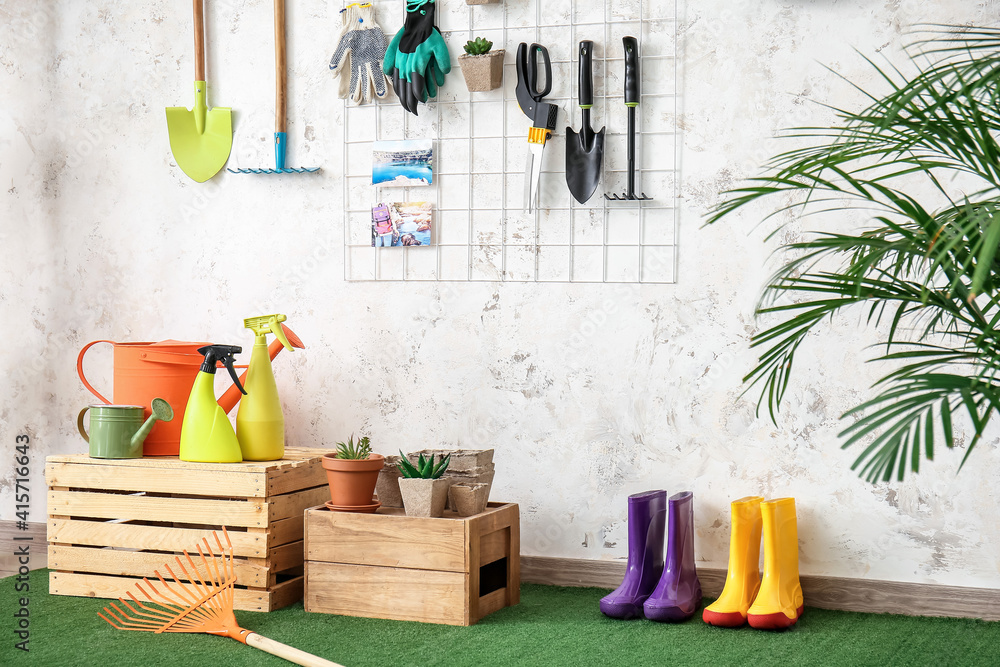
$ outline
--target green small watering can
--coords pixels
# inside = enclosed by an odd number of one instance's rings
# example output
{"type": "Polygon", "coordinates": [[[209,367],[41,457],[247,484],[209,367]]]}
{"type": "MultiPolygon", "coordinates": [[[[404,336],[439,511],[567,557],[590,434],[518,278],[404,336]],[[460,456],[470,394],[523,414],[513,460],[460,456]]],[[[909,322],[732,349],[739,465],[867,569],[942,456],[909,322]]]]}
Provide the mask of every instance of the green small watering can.
{"type": "Polygon", "coordinates": [[[173,411],[168,402],[161,398],[154,398],[151,405],[152,415],[144,421],[144,406],[93,404],[83,409],[78,415],[78,428],[82,436],[89,444],[89,455],[95,458],[118,459],[141,458],[143,454],[143,443],[157,420],[168,421],[173,420],[173,411]],[[84,429],[84,415],[90,411],[90,434],[84,429]]]}

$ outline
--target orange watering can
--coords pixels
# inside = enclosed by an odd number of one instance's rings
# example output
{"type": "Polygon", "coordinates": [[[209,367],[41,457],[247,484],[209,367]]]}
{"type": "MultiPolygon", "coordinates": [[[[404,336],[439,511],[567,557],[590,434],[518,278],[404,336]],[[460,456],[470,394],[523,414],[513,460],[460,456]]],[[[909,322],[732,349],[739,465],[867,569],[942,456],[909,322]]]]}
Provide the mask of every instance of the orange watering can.
{"type": "MultiPolygon", "coordinates": [[[[89,349],[100,342],[113,344],[113,404],[143,405],[147,419],[152,414],[151,401],[158,396],[174,406],[175,418],[169,422],[157,422],[143,444],[143,456],[178,456],[183,415],[194,381],[204,357],[196,350],[210,343],[169,340],[158,342],[136,342],[120,343],[108,340],[97,340],[89,343],[81,349],[77,361],[78,375],[86,388],[105,404],[112,403],[89,383],[84,374],[83,359],[89,349]]],[[[228,413],[235,407],[241,395],[235,384],[217,401],[228,413]]],[[[303,343],[295,333],[286,326],[281,325],[288,340],[293,347],[304,348],[303,343]]],[[[274,340],[267,349],[271,360],[284,348],[280,340],[274,340]]],[[[245,371],[239,380],[245,383],[245,371]]]]}

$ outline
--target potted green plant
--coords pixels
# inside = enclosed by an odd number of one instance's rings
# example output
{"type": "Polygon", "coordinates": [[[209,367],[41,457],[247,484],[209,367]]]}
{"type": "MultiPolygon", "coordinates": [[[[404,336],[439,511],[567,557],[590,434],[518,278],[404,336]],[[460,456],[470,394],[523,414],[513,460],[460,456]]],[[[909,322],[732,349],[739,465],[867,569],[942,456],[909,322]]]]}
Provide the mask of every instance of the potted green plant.
{"type": "Polygon", "coordinates": [[[400,451],[401,457],[398,467],[402,476],[398,481],[406,516],[433,517],[442,517],[447,499],[451,480],[442,477],[450,462],[450,456],[445,457],[435,464],[435,458],[432,454],[428,459],[421,454],[416,464],[412,463],[400,451]]]}
{"type": "Polygon", "coordinates": [[[355,443],[353,433],[347,443],[338,442],[336,452],[324,454],[322,464],[326,472],[331,494],[331,504],[334,508],[368,507],[373,505],[373,494],[378,476],[384,461],[383,455],[371,452],[370,437],[364,436],[355,443]]]}
{"type": "Polygon", "coordinates": [[[824,230],[782,246],[787,260],[766,285],[757,313],[769,317],[769,326],[754,334],[751,346],[765,349],[746,381],[763,385],[758,407],[766,402],[773,420],[788,387],[796,351],[807,336],[833,318],[852,310],[872,324],[882,321],[880,351],[870,359],[887,369],[870,396],[842,416],[852,420],[842,433],[845,447],[860,443],[865,446],[852,467],[872,483],[918,472],[921,458],[933,459],[935,442],[954,447],[953,421],[965,413],[974,431],[965,451],[964,465],[992,417],[1000,410],[1000,229],[1000,118],[995,111],[1000,89],[1000,29],[964,26],[937,26],[909,47],[910,67],[876,69],[876,80],[889,89],[883,94],[862,91],[872,102],[862,111],[837,110],[838,121],[830,127],[801,128],[788,132],[797,146],[772,158],[764,174],[727,193],[708,219],[710,224],[762,199],[774,199],[774,214],[820,214],[816,219],[850,215],[868,218],[857,231],[824,230]]]}
{"type": "Polygon", "coordinates": [[[459,56],[459,63],[469,91],[474,92],[483,92],[497,89],[502,83],[505,50],[491,51],[494,42],[478,37],[473,40],[468,41],[464,47],[466,53],[459,56]]]}
{"type": "MultiPolygon", "coordinates": [[[[442,458],[446,456],[450,457],[449,467],[443,476],[450,478],[453,487],[459,483],[469,485],[486,484],[486,495],[488,499],[495,472],[493,461],[494,450],[436,449],[424,449],[410,454],[411,461],[417,455],[421,454],[425,456],[436,455],[442,458]]],[[[446,509],[458,510],[450,492],[446,509]]],[[[459,495],[467,492],[459,490],[459,495]]]]}

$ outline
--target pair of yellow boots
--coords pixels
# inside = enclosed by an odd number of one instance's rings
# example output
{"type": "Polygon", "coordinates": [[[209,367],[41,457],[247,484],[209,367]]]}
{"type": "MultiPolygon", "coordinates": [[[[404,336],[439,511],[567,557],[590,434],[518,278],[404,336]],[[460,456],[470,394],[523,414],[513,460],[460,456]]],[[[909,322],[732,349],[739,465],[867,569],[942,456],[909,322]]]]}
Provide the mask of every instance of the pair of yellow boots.
{"type": "Polygon", "coordinates": [[[761,496],[750,496],[731,503],[732,522],[729,567],[724,590],[716,601],[703,610],[703,620],[708,624],[724,627],[738,627],[747,622],[756,629],[782,629],[793,625],[803,613],[803,596],[799,580],[797,527],[794,498],[784,498],[765,501],[761,496]],[[763,532],[764,570],[762,579],[758,567],[763,532]]]}

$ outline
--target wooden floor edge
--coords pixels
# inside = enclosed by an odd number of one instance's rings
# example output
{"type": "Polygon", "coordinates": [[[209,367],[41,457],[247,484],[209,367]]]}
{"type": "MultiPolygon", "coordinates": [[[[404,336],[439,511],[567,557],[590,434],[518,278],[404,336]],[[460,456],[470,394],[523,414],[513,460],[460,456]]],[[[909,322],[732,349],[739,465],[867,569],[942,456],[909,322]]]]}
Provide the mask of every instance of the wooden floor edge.
{"type": "MultiPolygon", "coordinates": [[[[1000,620],[1000,590],[995,589],[837,577],[805,575],[800,577],[806,607],[872,613],[888,613],[918,616],[936,616],[1000,620]]],[[[626,564],[622,561],[598,561],[582,559],[529,556],[521,555],[521,582],[563,586],[615,588],[622,582],[626,564]]],[[[717,598],[725,582],[726,570],[718,568],[699,568],[698,573],[704,595],[717,598]]]]}

